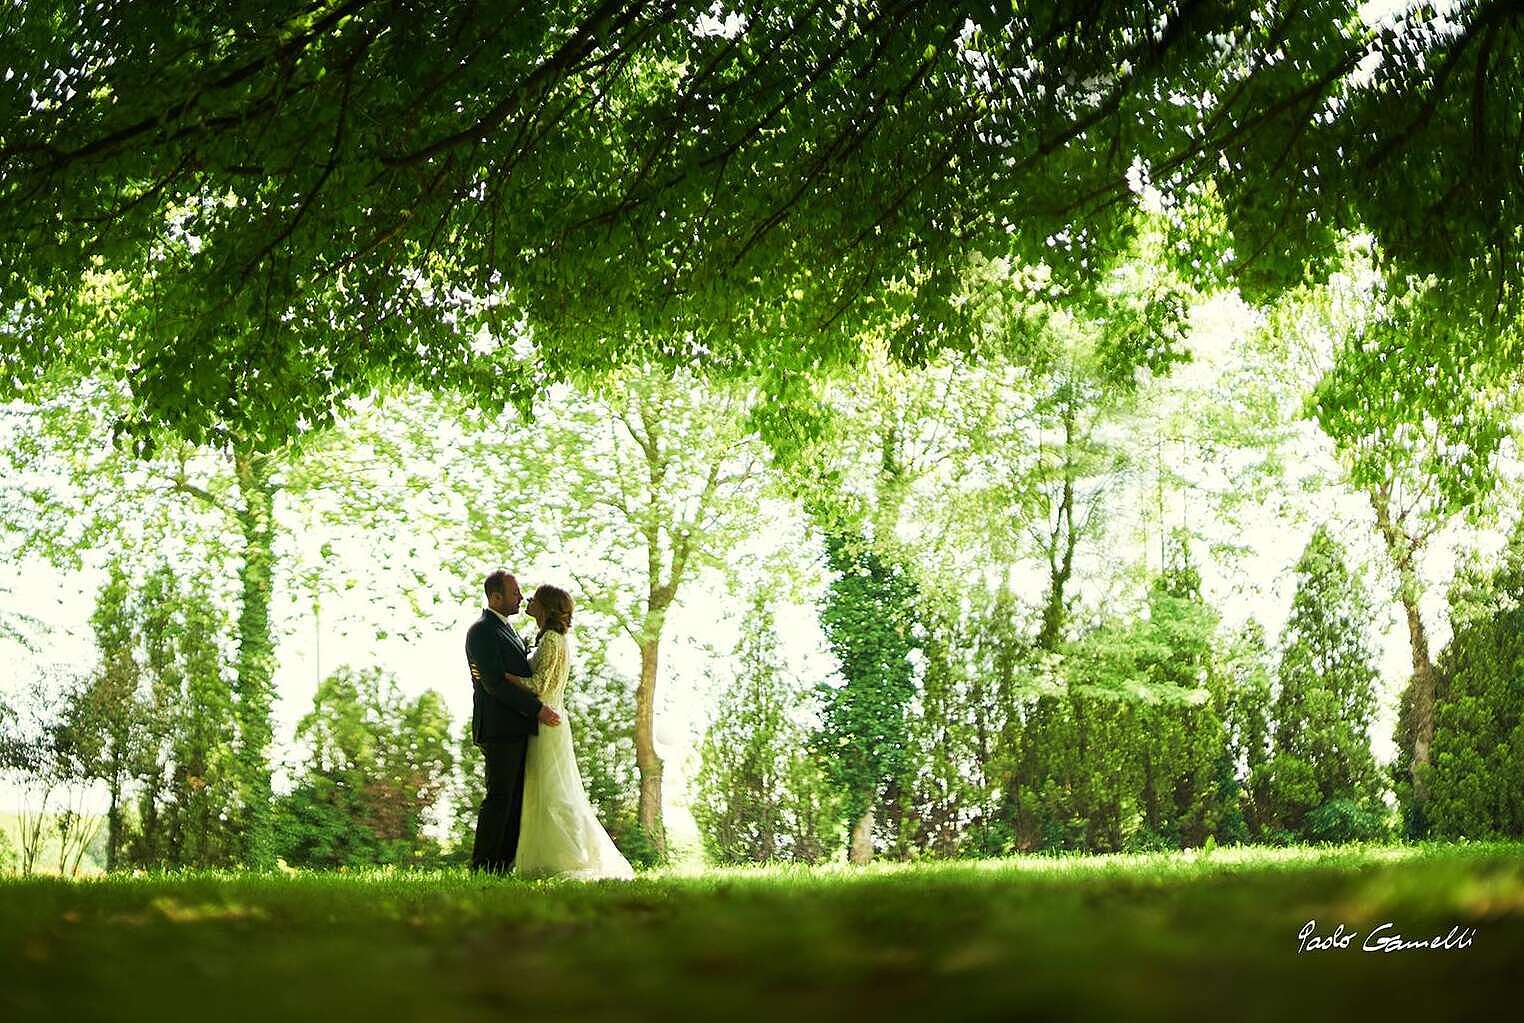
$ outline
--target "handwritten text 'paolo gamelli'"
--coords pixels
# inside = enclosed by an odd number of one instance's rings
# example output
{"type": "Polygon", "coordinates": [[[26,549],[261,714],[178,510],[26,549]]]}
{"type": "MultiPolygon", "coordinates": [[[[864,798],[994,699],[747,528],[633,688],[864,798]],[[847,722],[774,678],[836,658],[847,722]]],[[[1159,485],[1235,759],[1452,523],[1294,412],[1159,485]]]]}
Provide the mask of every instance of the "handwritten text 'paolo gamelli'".
{"type": "MultiPolygon", "coordinates": [[[[1445,934],[1408,938],[1396,930],[1394,924],[1387,922],[1372,928],[1359,945],[1354,947],[1366,952],[1391,952],[1417,950],[1456,950],[1468,948],[1475,938],[1476,929],[1454,925],[1445,934]]],[[[1317,920],[1309,920],[1298,932],[1298,953],[1317,951],[1349,949],[1360,934],[1359,930],[1348,929],[1341,922],[1330,934],[1317,935],[1317,920]]]]}

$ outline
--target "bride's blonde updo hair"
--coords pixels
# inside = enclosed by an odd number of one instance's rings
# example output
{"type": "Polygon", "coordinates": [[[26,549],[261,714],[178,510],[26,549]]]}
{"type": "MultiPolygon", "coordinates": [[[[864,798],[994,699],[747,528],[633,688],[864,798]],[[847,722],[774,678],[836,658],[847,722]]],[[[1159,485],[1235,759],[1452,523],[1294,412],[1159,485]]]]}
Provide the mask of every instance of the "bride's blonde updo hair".
{"type": "Polygon", "coordinates": [[[569,629],[573,614],[573,600],[566,591],[551,585],[541,585],[535,589],[534,598],[546,614],[545,628],[565,635],[569,629]]]}

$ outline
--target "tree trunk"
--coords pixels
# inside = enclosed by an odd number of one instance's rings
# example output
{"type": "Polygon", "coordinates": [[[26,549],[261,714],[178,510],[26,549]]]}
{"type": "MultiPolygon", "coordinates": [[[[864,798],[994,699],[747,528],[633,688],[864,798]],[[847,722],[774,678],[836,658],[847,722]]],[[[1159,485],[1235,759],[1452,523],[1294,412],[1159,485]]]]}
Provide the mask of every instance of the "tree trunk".
{"type": "Polygon", "coordinates": [[[1426,785],[1420,780],[1422,771],[1428,767],[1433,738],[1437,681],[1435,669],[1429,654],[1426,630],[1420,612],[1421,585],[1414,563],[1423,545],[1423,537],[1411,538],[1392,517],[1389,492],[1384,487],[1370,489],[1369,495],[1379,529],[1399,578],[1399,600],[1405,611],[1409,631],[1412,666],[1412,677],[1409,683],[1413,730],[1410,773],[1412,779],[1414,800],[1420,810],[1425,806],[1427,796],[1426,785]]]}
{"type": "Polygon", "coordinates": [[[1050,573],[1049,586],[1044,605],[1042,623],[1037,642],[1038,649],[1049,652],[1057,651],[1062,634],[1063,627],[1065,591],[1068,575],[1066,570],[1062,571],[1055,567],[1050,573]]]}
{"type": "Polygon", "coordinates": [[[1411,774],[1413,782],[1415,802],[1421,807],[1426,803],[1427,791],[1420,774],[1420,768],[1428,766],[1434,733],[1434,717],[1436,697],[1436,673],[1429,655],[1426,632],[1416,600],[1405,596],[1402,601],[1406,614],[1410,637],[1413,673],[1410,683],[1413,739],[1411,774]]]}
{"type": "Polygon", "coordinates": [[[639,822],[659,856],[665,856],[666,847],[662,811],[662,782],[663,764],[655,749],[654,738],[654,694],[657,676],[660,636],[647,636],[640,644],[641,670],[636,696],[634,735],[637,765],[640,775],[639,822]]]}
{"type": "Polygon", "coordinates": [[[118,850],[121,838],[121,820],[120,801],[122,768],[117,764],[113,769],[109,785],[109,794],[110,800],[107,817],[107,844],[105,869],[109,874],[117,869],[118,859],[118,850]]]}
{"type": "Polygon", "coordinates": [[[152,787],[141,796],[139,801],[140,837],[133,856],[135,863],[140,866],[163,866],[165,858],[163,837],[161,833],[160,810],[160,785],[156,778],[151,783],[152,787]]]}
{"type": "Polygon", "coordinates": [[[245,553],[239,575],[240,609],[237,625],[237,677],[235,685],[240,783],[245,817],[242,837],[244,865],[262,870],[274,866],[270,749],[273,741],[271,717],[275,665],[274,644],[270,615],[273,592],[275,488],[265,456],[241,451],[235,455],[235,466],[242,503],[238,517],[245,553]]]}
{"type": "Polygon", "coordinates": [[[849,850],[849,862],[853,864],[868,864],[873,858],[873,848],[874,810],[871,803],[853,827],[851,834],[849,850]]]}
{"type": "Polygon", "coordinates": [[[1063,477],[1059,502],[1048,544],[1049,586],[1044,605],[1042,623],[1037,645],[1043,651],[1056,652],[1063,635],[1067,581],[1071,578],[1078,537],[1074,529],[1075,470],[1072,458],[1074,439],[1074,415],[1072,407],[1066,405],[1063,417],[1065,440],[1063,460],[1063,477]]]}

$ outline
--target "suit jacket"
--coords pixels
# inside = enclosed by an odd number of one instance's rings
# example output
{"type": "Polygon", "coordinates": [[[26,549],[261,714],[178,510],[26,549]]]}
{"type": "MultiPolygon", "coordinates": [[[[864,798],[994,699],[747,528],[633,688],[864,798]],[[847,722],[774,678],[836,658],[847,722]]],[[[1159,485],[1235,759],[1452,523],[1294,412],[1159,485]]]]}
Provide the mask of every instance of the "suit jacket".
{"type": "Polygon", "coordinates": [[[533,674],[522,639],[489,608],[484,610],[481,619],[471,625],[466,637],[466,653],[473,686],[473,706],[472,729],[473,741],[478,745],[537,734],[541,701],[532,693],[505,679],[505,673],[528,679],[533,674]]]}

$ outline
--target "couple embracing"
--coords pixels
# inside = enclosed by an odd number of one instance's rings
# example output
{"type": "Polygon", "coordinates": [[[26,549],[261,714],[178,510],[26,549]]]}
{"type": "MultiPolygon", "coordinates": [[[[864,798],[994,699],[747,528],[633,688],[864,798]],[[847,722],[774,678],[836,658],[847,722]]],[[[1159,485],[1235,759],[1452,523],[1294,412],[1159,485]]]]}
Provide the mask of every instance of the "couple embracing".
{"type": "Polygon", "coordinates": [[[520,608],[523,596],[513,575],[500,570],[488,575],[484,584],[488,607],[467,632],[466,651],[473,687],[473,740],[484,754],[487,790],[479,811],[470,868],[500,875],[515,871],[524,877],[631,878],[634,872],[598,820],[582,786],[563,706],[570,664],[566,640],[574,608],[570,595],[555,586],[539,585],[525,609],[538,625],[532,654],[509,620],[520,608]]]}

